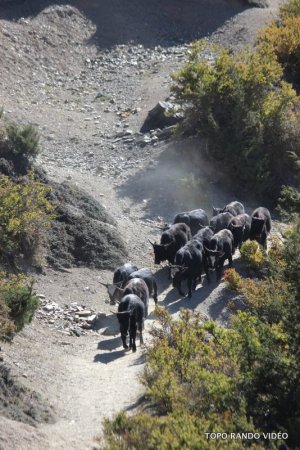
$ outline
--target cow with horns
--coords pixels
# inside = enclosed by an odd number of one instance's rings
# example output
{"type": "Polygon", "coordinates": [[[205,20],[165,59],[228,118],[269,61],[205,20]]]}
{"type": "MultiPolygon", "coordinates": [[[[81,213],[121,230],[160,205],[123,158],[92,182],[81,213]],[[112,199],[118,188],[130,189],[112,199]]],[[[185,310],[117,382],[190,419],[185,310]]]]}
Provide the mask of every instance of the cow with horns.
{"type": "Polygon", "coordinates": [[[208,269],[204,252],[204,247],[200,241],[193,239],[177,251],[175,258],[174,265],[171,265],[171,272],[173,280],[173,287],[178,289],[179,294],[183,296],[185,295],[181,288],[181,284],[184,279],[187,279],[188,293],[188,297],[192,298],[192,291],[196,289],[198,279],[201,282],[202,271],[204,270],[209,281],[209,276],[208,269]]]}
{"type": "Polygon", "coordinates": [[[142,301],[137,295],[133,294],[129,294],[124,296],[119,304],[118,308],[118,312],[113,314],[116,314],[119,322],[121,337],[124,349],[131,349],[134,353],[136,350],[136,333],[138,328],[140,335],[140,344],[143,345],[143,337],[142,332],[144,327],[145,307],[142,301]],[[129,331],[129,348],[126,342],[128,333],[129,331]]]}
{"type": "Polygon", "coordinates": [[[166,260],[173,265],[175,257],[177,251],[188,242],[191,238],[191,232],[189,226],[184,223],[178,223],[173,225],[168,229],[163,232],[161,237],[160,244],[150,242],[153,247],[154,251],[155,260],[155,264],[159,264],[166,260]]]}
{"type": "Polygon", "coordinates": [[[140,298],[144,305],[145,313],[145,318],[148,314],[149,296],[149,291],[146,283],[143,279],[139,278],[133,278],[128,280],[124,288],[119,287],[118,285],[101,283],[103,285],[107,288],[111,303],[119,303],[122,301],[123,297],[130,294],[134,294],[140,298]]]}
{"type": "Polygon", "coordinates": [[[267,236],[271,229],[271,217],[270,213],[268,209],[264,207],[257,207],[253,212],[251,216],[251,226],[249,236],[250,240],[256,240],[260,244],[266,249],[267,247],[267,236]]]}
{"type": "Polygon", "coordinates": [[[209,269],[216,270],[217,281],[221,279],[225,260],[228,259],[230,268],[232,265],[232,256],[234,253],[234,239],[233,235],[231,231],[227,229],[224,229],[215,234],[214,234],[209,243],[209,248],[205,247],[206,258],[209,269]]]}
{"type": "Polygon", "coordinates": [[[174,219],[174,224],[180,223],[184,223],[188,225],[190,228],[192,236],[193,235],[195,235],[203,226],[207,226],[208,224],[208,217],[206,212],[202,209],[198,209],[187,212],[183,212],[176,215],[174,219]]]}
{"type": "Polygon", "coordinates": [[[237,201],[233,201],[222,208],[217,208],[213,207],[213,216],[215,216],[221,213],[228,212],[232,214],[234,216],[245,213],[245,210],[243,204],[237,201]]]}

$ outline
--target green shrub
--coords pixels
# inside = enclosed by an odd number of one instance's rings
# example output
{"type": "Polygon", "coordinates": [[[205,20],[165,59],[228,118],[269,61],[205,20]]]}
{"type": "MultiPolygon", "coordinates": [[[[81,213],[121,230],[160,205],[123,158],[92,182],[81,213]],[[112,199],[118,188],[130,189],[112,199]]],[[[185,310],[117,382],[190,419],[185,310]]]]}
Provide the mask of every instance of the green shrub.
{"type": "Polygon", "coordinates": [[[260,245],[255,241],[252,241],[248,240],[241,245],[240,251],[242,259],[250,269],[258,270],[261,269],[266,262],[266,256],[264,251],[260,245]]]}
{"type": "Polygon", "coordinates": [[[15,181],[5,176],[0,177],[0,249],[2,256],[8,254],[12,255],[18,252],[23,252],[30,256],[30,253],[34,251],[36,245],[42,229],[48,226],[52,217],[53,207],[51,203],[47,200],[49,189],[39,182],[34,180],[32,173],[31,176],[15,181]]]}
{"type": "Polygon", "coordinates": [[[31,277],[27,277],[21,274],[17,275],[11,275],[7,277],[2,271],[0,274],[0,321],[1,325],[0,330],[0,339],[8,339],[12,337],[14,333],[20,331],[24,326],[32,320],[34,313],[38,307],[38,300],[33,291],[33,280],[31,277]]]}
{"type": "Polygon", "coordinates": [[[280,8],[280,15],[282,18],[289,17],[295,17],[300,16],[300,0],[290,0],[282,5],[280,8]]]}
{"type": "Polygon", "coordinates": [[[1,144],[0,147],[2,153],[6,156],[6,154],[19,155],[24,155],[28,157],[32,156],[36,156],[40,151],[39,142],[39,138],[38,131],[31,125],[18,126],[18,125],[14,123],[10,123],[4,127],[5,133],[0,139],[1,144]]]}
{"type": "Polygon", "coordinates": [[[291,86],[283,81],[283,70],[270,48],[265,47],[255,51],[243,50],[233,56],[224,48],[203,41],[199,41],[191,47],[188,63],[173,77],[174,82],[171,88],[185,118],[181,126],[183,131],[190,133],[197,133],[207,140],[207,155],[220,162],[223,170],[234,176],[235,182],[259,195],[268,195],[274,199],[278,193],[274,187],[284,183],[287,173],[297,175],[299,168],[291,156],[291,152],[299,160],[299,134],[297,128],[297,118],[295,110],[296,95],[291,86]]]}
{"type": "Polygon", "coordinates": [[[295,16],[293,17],[285,17],[279,22],[274,22],[268,27],[263,30],[259,35],[259,44],[270,47],[272,52],[276,55],[277,59],[284,69],[286,76],[290,80],[295,83],[299,83],[300,79],[299,71],[300,69],[300,16],[295,16]]]}
{"type": "Polygon", "coordinates": [[[240,275],[237,273],[235,269],[231,268],[224,270],[224,277],[226,284],[226,286],[230,289],[235,291],[239,290],[240,284],[242,279],[240,275]]]}
{"type": "MultiPolygon", "coordinates": [[[[300,279],[299,275],[300,259],[300,222],[299,219],[297,223],[288,235],[285,247],[283,247],[282,254],[286,263],[283,270],[284,272],[284,278],[289,282],[296,287],[299,296],[300,298],[300,279]]],[[[299,305],[297,307],[300,311],[299,305]]]]}
{"type": "Polygon", "coordinates": [[[280,217],[282,220],[287,222],[295,220],[300,217],[300,194],[299,190],[291,186],[283,186],[280,192],[280,196],[278,199],[278,204],[276,209],[280,215],[280,217]]]}
{"type": "Polygon", "coordinates": [[[3,298],[2,299],[0,295],[0,341],[8,339],[12,336],[15,331],[15,326],[13,322],[10,318],[9,315],[9,311],[10,311],[8,306],[5,302],[3,298]]]}

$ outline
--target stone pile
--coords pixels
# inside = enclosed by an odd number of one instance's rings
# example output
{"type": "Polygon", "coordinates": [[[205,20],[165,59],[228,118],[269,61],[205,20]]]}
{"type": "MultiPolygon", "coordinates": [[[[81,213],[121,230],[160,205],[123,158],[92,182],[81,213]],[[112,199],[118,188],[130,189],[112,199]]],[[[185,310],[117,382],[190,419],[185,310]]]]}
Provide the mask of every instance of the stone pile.
{"type": "Polygon", "coordinates": [[[73,302],[67,305],[61,306],[55,302],[46,300],[44,295],[38,295],[40,302],[40,307],[36,314],[36,317],[44,322],[51,328],[61,333],[71,336],[78,336],[85,335],[92,332],[96,332],[96,327],[98,330],[98,324],[106,315],[103,313],[97,313],[93,308],[89,308],[76,302],[73,302]]]}

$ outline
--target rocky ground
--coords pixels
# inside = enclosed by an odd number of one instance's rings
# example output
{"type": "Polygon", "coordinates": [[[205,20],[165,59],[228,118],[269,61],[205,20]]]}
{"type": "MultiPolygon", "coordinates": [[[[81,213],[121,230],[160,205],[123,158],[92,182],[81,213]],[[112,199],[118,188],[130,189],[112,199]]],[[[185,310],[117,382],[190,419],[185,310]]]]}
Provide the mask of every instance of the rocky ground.
{"type": "MultiPolygon", "coordinates": [[[[170,74],[182,65],[191,40],[196,37],[208,37],[234,48],[253,42],[256,30],[275,15],[280,0],[269,0],[270,7],[265,9],[249,9],[241,2],[216,0],[209,3],[197,0],[160,2],[113,0],[100,2],[79,0],[68,3],[41,1],[38,7],[29,1],[0,6],[0,102],[8,119],[36,125],[40,133],[43,151],[38,160],[51,179],[58,182],[67,181],[84,190],[103,205],[116,223],[129,252],[129,259],[140,266],[150,266],[156,272],[159,284],[159,302],[176,315],[182,306],[200,310],[207,315],[224,323],[228,317],[226,306],[230,297],[223,284],[199,287],[191,300],[182,299],[169,288],[165,269],[155,267],[149,239],[158,239],[160,232],[157,225],[163,221],[170,221],[179,210],[201,207],[210,211],[212,203],[218,206],[239,197],[237,192],[223,191],[221,177],[206,161],[194,156],[200,144],[197,140],[176,141],[156,132],[141,134],[140,129],[150,109],[159,101],[169,97],[170,74]],[[181,158],[183,149],[187,158],[181,158]]],[[[44,273],[37,276],[36,290],[41,300],[40,309],[32,323],[16,337],[12,345],[3,345],[1,355],[15,378],[31,392],[36,392],[53,413],[54,422],[37,424],[19,422],[10,417],[0,416],[0,447],[6,450],[75,449],[91,449],[95,436],[101,434],[101,420],[121,409],[133,410],[144,390],[137,378],[143,368],[145,349],[138,348],[137,354],[124,353],[121,347],[117,324],[104,288],[99,282],[112,280],[112,271],[72,267],[63,272],[46,265],[44,273]]],[[[152,301],[146,328],[146,347],[149,341],[148,331],[154,320],[152,301]]]]}

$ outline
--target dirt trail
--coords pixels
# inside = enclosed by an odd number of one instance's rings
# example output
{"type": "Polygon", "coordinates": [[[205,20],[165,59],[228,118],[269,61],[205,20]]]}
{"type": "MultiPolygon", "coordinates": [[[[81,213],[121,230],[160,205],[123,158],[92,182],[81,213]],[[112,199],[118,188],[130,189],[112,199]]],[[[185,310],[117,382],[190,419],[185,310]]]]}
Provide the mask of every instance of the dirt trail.
{"type": "MultiPolygon", "coordinates": [[[[138,131],[149,109],[168,95],[169,74],[184,62],[184,53],[191,39],[215,32],[214,39],[234,47],[253,42],[256,30],[274,16],[279,0],[269,0],[270,9],[247,9],[241,2],[215,1],[207,9],[207,1],[166,1],[162,9],[160,1],[101,1],[101,9],[96,1],[77,1],[65,5],[61,2],[41,1],[38,8],[28,0],[17,6],[7,6],[0,9],[0,56],[1,60],[0,101],[8,118],[36,124],[41,134],[41,143],[44,150],[39,160],[52,178],[58,181],[67,180],[84,189],[102,203],[116,220],[130,251],[130,259],[140,266],[150,266],[156,272],[159,284],[159,303],[168,307],[172,314],[177,314],[182,306],[198,309],[213,318],[224,322],[227,318],[226,306],[229,300],[222,284],[199,287],[191,301],[179,297],[168,285],[165,268],[154,267],[151,247],[148,241],[159,237],[159,230],[153,227],[152,221],[161,219],[169,221],[177,210],[223,204],[235,195],[219,188],[214,171],[203,160],[201,187],[193,184],[195,161],[189,159],[179,162],[177,150],[183,148],[187,151],[200,144],[193,140],[174,144],[155,142],[140,147],[138,131]]],[[[32,427],[0,416],[0,448],[6,450],[82,450],[91,448],[95,437],[101,433],[101,420],[122,409],[133,410],[144,390],[137,378],[143,369],[144,350],[139,347],[136,354],[122,352],[116,319],[109,311],[113,308],[105,302],[107,295],[99,280],[111,281],[111,272],[72,268],[68,273],[56,272],[46,267],[45,274],[37,277],[36,291],[62,306],[75,301],[104,314],[99,331],[78,337],[62,333],[53,325],[37,318],[18,335],[11,346],[4,344],[2,354],[18,380],[40,393],[46,402],[54,407],[56,423],[32,427]]],[[[146,344],[149,339],[148,331],[153,322],[153,302],[151,302],[150,316],[146,324],[146,344]]]]}

